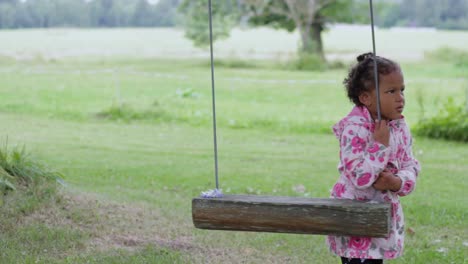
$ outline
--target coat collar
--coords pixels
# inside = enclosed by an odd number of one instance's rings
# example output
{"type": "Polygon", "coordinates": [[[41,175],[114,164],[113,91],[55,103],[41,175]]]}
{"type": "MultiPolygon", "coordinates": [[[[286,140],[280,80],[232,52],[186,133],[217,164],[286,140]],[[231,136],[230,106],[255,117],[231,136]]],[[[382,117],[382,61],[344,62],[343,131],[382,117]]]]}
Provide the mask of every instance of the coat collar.
{"type": "MultiPolygon", "coordinates": [[[[353,124],[363,126],[369,128],[372,132],[375,127],[375,122],[372,118],[370,113],[366,107],[362,106],[355,106],[348,115],[333,126],[333,130],[335,134],[339,139],[345,127],[349,124],[353,124]]],[[[395,129],[400,127],[400,124],[404,117],[400,118],[402,119],[392,120],[387,123],[391,127],[395,129]]]]}

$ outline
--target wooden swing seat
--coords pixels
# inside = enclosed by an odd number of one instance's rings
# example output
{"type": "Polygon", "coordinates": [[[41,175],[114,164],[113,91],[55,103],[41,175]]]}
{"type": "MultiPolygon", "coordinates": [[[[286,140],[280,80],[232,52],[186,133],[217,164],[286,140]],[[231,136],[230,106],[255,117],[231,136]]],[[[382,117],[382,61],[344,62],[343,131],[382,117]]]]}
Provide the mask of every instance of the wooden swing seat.
{"type": "Polygon", "coordinates": [[[192,216],[195,227],[202,229],[283,233],[334,235],[377,237],[386,237],[390,231],[391,211],[391,204],[385,203],[374,203],[343,199],[266,196],[240,195],[226,195],[222,198],[193,198],[192,203],[192,216]]]}

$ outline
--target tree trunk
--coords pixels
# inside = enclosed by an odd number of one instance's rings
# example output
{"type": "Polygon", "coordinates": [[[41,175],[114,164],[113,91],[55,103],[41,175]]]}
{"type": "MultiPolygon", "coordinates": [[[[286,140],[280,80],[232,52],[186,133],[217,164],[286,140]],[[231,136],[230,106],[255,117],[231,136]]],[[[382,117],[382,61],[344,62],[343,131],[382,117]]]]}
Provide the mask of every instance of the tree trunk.
{"type": "Polygon", "coordinates": [[[310,35],[311,39],[314,44],[315,49],[315,53],[324,61],[325,61],[325,58],[323,48],[323,44],[321,36],[321,34],[323,30],[323,25],[320,23],[313,23],[311,27],[310,35]]]}
{"type": "Polygon", "coordinates": [[[314,54],[324,61],[325,59],[323,48],[323,44],[321,36],[322,30],[323,32],[323,27],[322,23],[317,23],[313,22],[309,27],[297,27],[300,31],[302,44],[300,51],[307,54],[314,54]]]}

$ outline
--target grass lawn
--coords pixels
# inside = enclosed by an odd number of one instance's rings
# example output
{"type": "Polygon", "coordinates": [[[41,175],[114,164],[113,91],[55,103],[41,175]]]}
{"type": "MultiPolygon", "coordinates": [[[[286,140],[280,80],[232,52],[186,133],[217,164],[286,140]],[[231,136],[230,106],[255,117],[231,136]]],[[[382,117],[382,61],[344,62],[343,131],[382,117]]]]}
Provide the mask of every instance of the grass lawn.
{"type": "MultiPolygon", "coordinates": [[[[0,263],[315,263],[338,263],[337,258],[330,255],[321,236],[195,230],[191,222],[191,198],[203,191],[214,187],[211,117],[211,95],[209,65],[200,59],[140,58],[110,57],[106,58],[13,61],[7,58],[0,58],[0,136],[9,146],[23,145],[39,160],[65,174],[66,186],[62,188],[62,196],[29,213],[4,215],[0,223],[0,263]]],[[[345,97],[341,82],[346,73],[346,68],[320,72],[287,71],[268,65],[259,68],[234,68],[218,67],[216,71],[220,186],[225,193],[283,195],[314,197],[328,197],[330,189],[337,178],[338,145],[329,127],[349,111],[351,105],[345,97]]],[[[423,168],[416,190],[410,196],[402,198],[407,228],[405,256],[390,263],[466,263],[468,240],[466,182],[468,146],[464,144],[416,137],[414,151],[423,168]]],[[[464,102],[467,87],[466,70],[448,63],[440,64],[421,62],[402,62],[407,84],[407,106],[404,112],[411,126],[421,118],[437,114],[439,108],[450,96],[458,103],[464,102]]],[[[4,205],[14,204],[16,193],[5,198],[4,205]]]]}

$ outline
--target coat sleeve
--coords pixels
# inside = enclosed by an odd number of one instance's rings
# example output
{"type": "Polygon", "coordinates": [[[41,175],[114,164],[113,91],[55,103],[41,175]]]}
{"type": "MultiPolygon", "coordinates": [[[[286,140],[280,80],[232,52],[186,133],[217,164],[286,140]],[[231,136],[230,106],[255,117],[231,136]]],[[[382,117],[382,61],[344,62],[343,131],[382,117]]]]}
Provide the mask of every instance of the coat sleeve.
{"type": "Polygon", "coordinates": [[[419,173],[421,169],[418,161],[414,157],[412,151],[412,145],[413,141],[409,130],[406,125],[403,129],[403,133],[404,151],[402,159],[402,163],[400,169],[396,175],[402,180],[402,184],[400,190],[396,191],[399,196],[405,196],[411,193],[414,189],[416,184],[416,180],[419,173]]]}
{"type": "Polygon", "coordinates": [[[351,124],[345,127],[340,138],[340,161],[344,174],[352,183],[357,189],[363,189],[371,187],[378,177],[380,172],[383,170],[388,162],[390,154],[390,148],[380,143],[373,140],[372,134],[369,129],[361,125],[351,124]]]}

